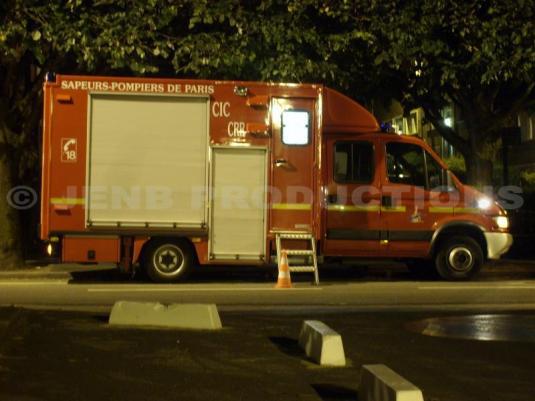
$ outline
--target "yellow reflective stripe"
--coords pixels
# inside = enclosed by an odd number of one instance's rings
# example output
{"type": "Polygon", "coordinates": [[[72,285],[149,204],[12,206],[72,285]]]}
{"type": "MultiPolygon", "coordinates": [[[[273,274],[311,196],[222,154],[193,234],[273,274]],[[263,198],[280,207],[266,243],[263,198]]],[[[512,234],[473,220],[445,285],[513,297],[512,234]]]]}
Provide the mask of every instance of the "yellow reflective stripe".
{"type": "Polygon", "coordinates": [[[456,208],[454,209],[456,213],[472,213],[479,214],[481,211],[481,209],[477,208],[472,208],[466,207],[468,208],[456,208]]]}
{"type": "Polygon", "coordinates": [[[49,203],[56,205],[84,205],[85,203],[85,198],[51,198],[49,203]]]}
{"type": "Polygon", "coordinates": [[[404,206],[381,206],[381,211],[384,212],[404,212],[406,211],[406,207],[404,206]]]}
{"type": "Polygon", "coordinates": [[[444,213],[453,214],[454,210],[454,208],[452,207],[429,207],[429,212],[432,213],[444,213]]]}
{"type": "Polygon", "coordinates": [[[330,211],[345,212],[364,212],[379,211],[380,209],[379,205],[328,205],[326,209],[330,211]]]}
{"type": "Polygon", "coordinates": [[[384,212],[406,212],[406,206],[394,206],[390,207],[375,205],[371,205],[367,206],[363,205],[328,205],[327,209],[331,211],[346,212],[376,212],[380,210],[384,212]]]}
{"type": "Polygon", "coordinates": [[[273,203],[271,207],[274,210],[311,210],[313,205],[309,204],[289,203],[273,203]]]}

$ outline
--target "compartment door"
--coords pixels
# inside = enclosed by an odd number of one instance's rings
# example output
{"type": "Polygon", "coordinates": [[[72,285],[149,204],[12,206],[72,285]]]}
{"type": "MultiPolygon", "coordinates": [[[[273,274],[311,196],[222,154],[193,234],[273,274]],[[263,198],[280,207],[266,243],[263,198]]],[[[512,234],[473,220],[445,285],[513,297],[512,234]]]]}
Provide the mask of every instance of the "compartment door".
{"type": "Polygon", "coordinates": [[[242,148],[214,147],[212,155],[212,191],[211,204],[210,259],[215,260],[261,260],[265,259],[266,235],[266,213],[265,209],[266,201],[267,150],[260,148],[242,148]]]}
{"type": "Polygon", "coordinates": [[[313,202],[314,196],[315,146],[314,139],[315,115],[314,111],[315,103],[313,99],[299,99],[275,98],[272,102],[272,121],[273,135],[271,204],[270,227],[271,231],[297,231],[312,232],[313,202]]]}
{"type": "Polygon", "coordinates": [[[89,149],[87,185],[89,189],[87,196],[87,226],[118,227],[203,229],[206,225],[205,198],[199,199],[198,189],[206,186],[207,179],[206,168],[209,104],[208,97],[195,97],[140,94],[94,93],[89,97],[88,138],[89,149]]]}

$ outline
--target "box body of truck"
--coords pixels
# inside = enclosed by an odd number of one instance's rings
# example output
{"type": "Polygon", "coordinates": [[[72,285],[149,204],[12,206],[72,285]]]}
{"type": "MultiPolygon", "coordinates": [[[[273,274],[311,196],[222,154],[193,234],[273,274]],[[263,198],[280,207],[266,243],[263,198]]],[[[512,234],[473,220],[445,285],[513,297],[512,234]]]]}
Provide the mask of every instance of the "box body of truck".
{"type": "MultiPolygon", "coordinates": [[[[129,271],[136,262],[146,267],[154,280],[172,281],[181,277],[189,265],[222,264],[269,264],[277,253],[277,235],[304,235],[295,239],[311,239],[316,257],[389,257],[419,260],[434,258],[445,247],[459,259],[457,276],[467,276],[462,271],[472,258],[498,257],[512,242],[503,221],[506,213],[495,204],[484,210],[476,206],[482,195],[460,183],[426,144],[417,139],[381,133],[376,118],[358,103],[322,85],[136,78],[69,76],[58,75],[45,82],[44,95],[41,239],[52,242],[61,261],[82,263],[111,262],[129,271]],[[448,240],[462,237],[461,246],[448,240]],[[480,249],[472,250],[473,240],[480,249]]],[[[310,251],[307,240],[295,247],[310,251]]]]}

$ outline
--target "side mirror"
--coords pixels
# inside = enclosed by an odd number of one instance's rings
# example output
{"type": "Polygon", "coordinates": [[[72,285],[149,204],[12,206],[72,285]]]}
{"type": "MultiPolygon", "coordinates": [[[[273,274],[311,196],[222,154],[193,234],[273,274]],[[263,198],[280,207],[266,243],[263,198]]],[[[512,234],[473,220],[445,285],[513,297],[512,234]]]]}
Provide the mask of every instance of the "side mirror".
{"type": "Polygon", "coordinates": [[[441,172],[441,181],[440,185],[436,186],[435,190],[441,193],[450,193],[458,191],[451,176],[451,172],[448,170],[443,169],[441,172]]]}
{"type": "Polygon", "coordinates": [[[457,189],[452,178],[452,173],[448,170],[443,170],[443,174],[447,175],[446,176],[444,181],[445,185],[446,192],[450,192],[449,193],[453,192],[457,192],[457,189]]]}

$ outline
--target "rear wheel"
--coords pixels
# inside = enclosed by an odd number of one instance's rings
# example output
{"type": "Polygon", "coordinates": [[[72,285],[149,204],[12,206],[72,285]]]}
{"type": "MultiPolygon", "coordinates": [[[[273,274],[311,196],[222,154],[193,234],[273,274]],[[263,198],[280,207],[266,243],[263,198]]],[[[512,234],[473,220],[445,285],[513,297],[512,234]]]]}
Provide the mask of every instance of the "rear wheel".
{"type": "Polygon", "coordinates": [[[483,261],[483,253],[479,244],[473,238],[462,236],[458,236],[446,240],[442,243],[436,255],[435,260],[436,268],[438,273],[443,279],[450,280],[464,280],[469,279],[475,275],[481,268],[483,261]]]}
{"type": "Polygon", "coordinates": [[[190,270],[194,260],[192,247],[187,241],[178,239],[176,240],[158,240],[150,245],[144,263],[145,270],[150,279],[156,282],[174,282],[186,278],[190,270]]]}

